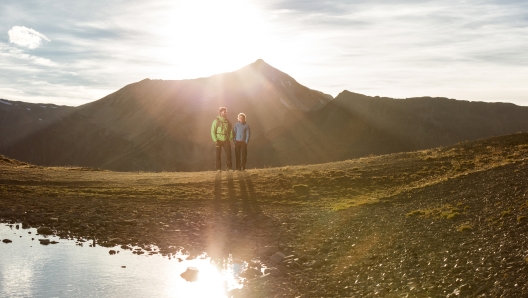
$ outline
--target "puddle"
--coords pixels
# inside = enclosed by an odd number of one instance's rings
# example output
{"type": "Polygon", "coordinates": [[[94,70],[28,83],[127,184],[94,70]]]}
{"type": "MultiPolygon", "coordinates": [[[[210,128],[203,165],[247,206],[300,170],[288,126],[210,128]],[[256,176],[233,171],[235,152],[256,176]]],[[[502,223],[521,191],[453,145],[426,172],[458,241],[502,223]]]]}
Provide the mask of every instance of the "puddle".
{"type": "Polygon", "coordinates": [[[90,241],[84,243],[82,248],[77,241],[61,239],[57,236],[36,235],[36,229],[16,229],[16,225],[0,224],[0,240],[9,239],[11,243],[0,242],[0,297],[22,296],[27,297],[69,297],[73,296],[140,297],[229,297],[229,290],[242,288],[243,279],[237,276],[247,265],[235,263],[229,258],[222,260],[220,264],[215,264],[205,255],[189,261],[185,255],[173,255],[170,259],[157,254],[133,254],[134,250],[123,250],[118,246],[111,248],[97,246],[89,247],[90,241]],[[191,266],[199,270],[198,279],[194,282],[187,282],[180,275],[191,266]],[[40,239],[48,239],[50,244],[41,243],[40,239]],[[112,249],[116,254],[109,254],[112,249]]]}

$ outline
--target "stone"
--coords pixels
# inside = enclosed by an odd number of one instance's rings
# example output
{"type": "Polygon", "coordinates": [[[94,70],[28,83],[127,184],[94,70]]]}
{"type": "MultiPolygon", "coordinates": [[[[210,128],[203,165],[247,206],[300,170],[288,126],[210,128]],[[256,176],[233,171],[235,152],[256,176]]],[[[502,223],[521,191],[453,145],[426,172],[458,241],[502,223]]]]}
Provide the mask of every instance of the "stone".
{"type": "Polygon", "coordinates": [[[193,267],[188,267],[187,270],[180,275],[182,278],[189,282],[193,282],[197,281],[198,277],[199,270],[197,268],[193,267]]]}
{"type": "Polygon", "coordinates": [[[109,254],[111,255],[115,255],[116,253],[116,251],[114,250],[109,250],[109,254]]]}
{"type": "Polygon", "coordinates": [[[37,229],[37,233],[44,235],[49,235],[53,233],[51,229],[48,227],[41,227],[37,229]]]}
{"type": "Polygon", "coordinates": [[[50,243],[50,239],[39,239],[40,244],[45,245],[51,244],[50,243]]]}
{"type": "Polygon", "coordinates": [[[10,243],[13,241],[9,239],[3,239],[2,242],[5,243],[10,243]]]}
{"type": "Polygon", "coordinates": [[[287,256],[281,252],[277,252],[271,256],[270,258],[270,262],[273,266],[274,265],[278,264],[287,256]]]}
{"type": "Polygon", "coordinates": [[[262,272],[258,270],[255,268],[248,268],[248,269],[240,273],[239,276],[243,278],[254,278],[254,277],[262,275],[262,272]]]}

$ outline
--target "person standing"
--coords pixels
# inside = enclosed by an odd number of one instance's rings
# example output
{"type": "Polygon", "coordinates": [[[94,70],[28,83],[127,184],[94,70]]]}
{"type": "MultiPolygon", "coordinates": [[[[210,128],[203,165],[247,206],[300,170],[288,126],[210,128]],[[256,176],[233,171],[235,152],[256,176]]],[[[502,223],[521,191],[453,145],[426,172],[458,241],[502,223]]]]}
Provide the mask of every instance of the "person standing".
{"type": "Polygon", "coordinates": [[[215,166],[217,171],[221,172],[221,152],[223,147],[226,155],[226,170],[230,171],[232,167],[231,150],[230,144],[233,139],[233,129],[231,123],[227,118],[227,109],[224,107],[219,107],[219,116],[213,121],[211,129],[211,135],[216,147],[216,159],[215,166]]]}
{"type": "Polygon", "coordinates": [[[246,121],[246,116],[243,112],[238,115],[238,122],[234,125],[235,143],[236,170],[244,171],[247,159],[247,146],[249,142],[250,138],[250,128],[246,121]]]}

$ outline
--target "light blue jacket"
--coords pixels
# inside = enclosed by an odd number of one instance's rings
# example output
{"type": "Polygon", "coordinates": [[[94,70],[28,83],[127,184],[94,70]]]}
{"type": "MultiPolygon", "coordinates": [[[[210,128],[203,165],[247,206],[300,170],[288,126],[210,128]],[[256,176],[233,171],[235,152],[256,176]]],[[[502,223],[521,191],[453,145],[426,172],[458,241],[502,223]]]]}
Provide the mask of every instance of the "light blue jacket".
{"type": "Polygon", "coordinates": [[[235,135],[235,141],[243,141],[247,144],[249,143],[250,137],[250,129],[249,125],[245,122],[237,122],[234,126],[233,130],[235,135]]]}

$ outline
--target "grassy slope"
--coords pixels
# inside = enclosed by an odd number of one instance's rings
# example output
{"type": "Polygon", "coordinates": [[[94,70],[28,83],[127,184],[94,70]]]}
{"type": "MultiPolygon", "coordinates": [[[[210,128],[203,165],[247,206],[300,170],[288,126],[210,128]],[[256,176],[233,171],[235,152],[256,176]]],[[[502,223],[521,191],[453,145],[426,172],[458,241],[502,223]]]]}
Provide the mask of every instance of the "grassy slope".
{"type": "Polygon", "coordinates": [[[524,238],[528,188],[528,134],[516,134],[422,151],[378,156],[325,164],[250,170],[244,174],[204,172],[186,173],[122,173],[80,168],[42,168],[6,159],[0,159],[0,216],[9,221],[24,221],[33,226],[54,226],[57,233],[67,237],[96,238],[99,243],[140,245],[147,249],[150,244],[157,244],[166,255],[181,248],[196,254],[205,251],[217,258],[229,253],[246,260],[258,257],[265,262],[274,249],[295,257],[277,266],[283,277],[252,279],[246,289],[253,296],[307,295],[352,296],[380,295],[397,297],[402,293],[436,297],[458,292],[467,295],[528,294],[526,263],[527,244],[524,238]]]}

